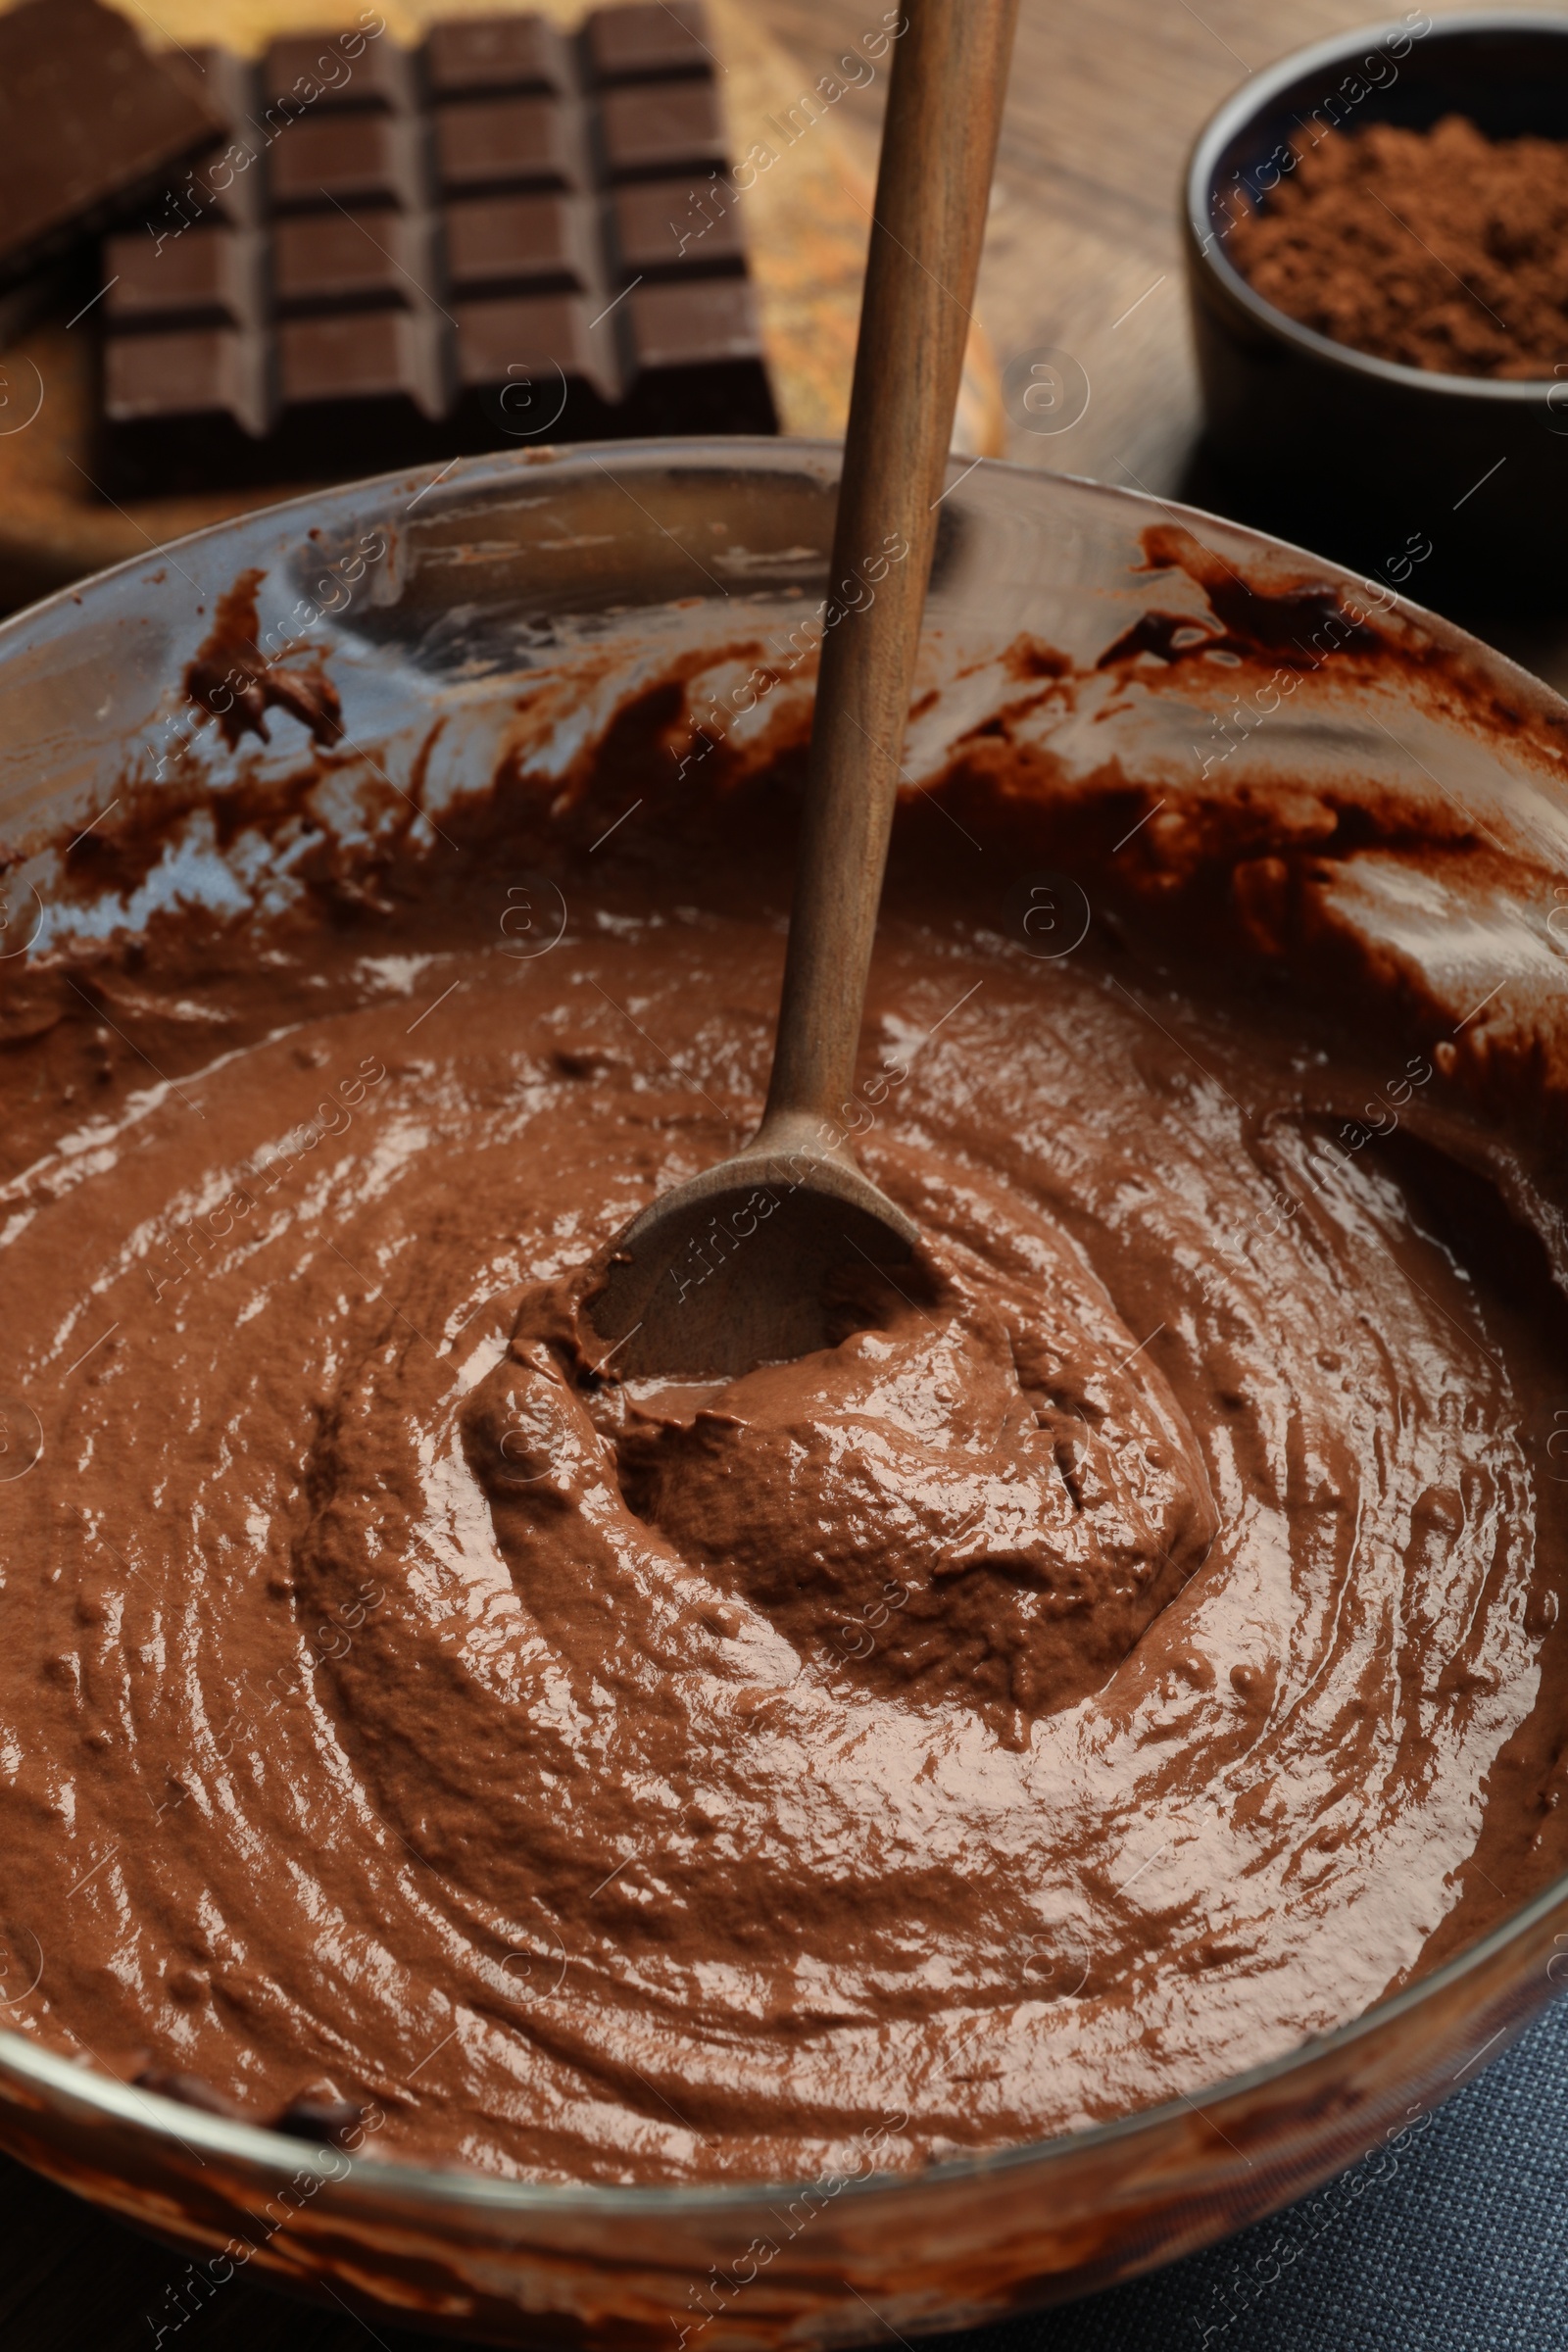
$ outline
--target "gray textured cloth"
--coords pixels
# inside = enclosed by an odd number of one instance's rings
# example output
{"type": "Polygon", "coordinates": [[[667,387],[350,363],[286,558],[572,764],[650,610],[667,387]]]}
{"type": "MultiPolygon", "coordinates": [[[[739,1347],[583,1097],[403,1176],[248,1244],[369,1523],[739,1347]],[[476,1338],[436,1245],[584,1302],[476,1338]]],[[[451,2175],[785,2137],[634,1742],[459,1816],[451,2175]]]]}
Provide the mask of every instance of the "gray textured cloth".
{"type": "Polygon", "coordinates": [[[1350,2193],[1350,2174],[1294,2208],[1184,2263],[1080,2303],[941,2341],[956,2352],[1568,2352],[1568,2003],[1558,2001],[1508,2052],[1435,2115],[1429,2129],[1402,2149],[1400,2165],[1350,2193]]]}

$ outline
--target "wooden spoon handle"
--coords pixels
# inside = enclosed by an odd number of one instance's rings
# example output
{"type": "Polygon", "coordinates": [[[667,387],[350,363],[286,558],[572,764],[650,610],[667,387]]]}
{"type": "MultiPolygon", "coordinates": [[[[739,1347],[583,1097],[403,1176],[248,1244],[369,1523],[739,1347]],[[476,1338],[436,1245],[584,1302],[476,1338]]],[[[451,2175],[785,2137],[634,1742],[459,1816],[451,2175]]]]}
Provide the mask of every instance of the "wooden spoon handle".
{"type": "Polygon", "coordinates": [[[907,26],[898,40],[889,94],[837,516],[785,977],[768,1102],[759,1139],[827,1120],[837,1124],[849,1100],[946,467],[983,236],[1018,0],[906,0],[907,26]]]}

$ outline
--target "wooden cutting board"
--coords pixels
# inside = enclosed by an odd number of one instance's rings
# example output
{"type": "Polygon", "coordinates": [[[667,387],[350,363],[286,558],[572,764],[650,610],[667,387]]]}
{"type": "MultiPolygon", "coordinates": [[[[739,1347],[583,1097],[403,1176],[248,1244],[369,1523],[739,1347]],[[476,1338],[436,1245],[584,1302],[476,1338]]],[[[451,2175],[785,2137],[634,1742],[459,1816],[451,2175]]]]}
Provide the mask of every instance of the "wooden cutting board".
{"type": "MultiPolygon", "coordinates": [[[[785,434],[838,438],[846,417],[872,193],[872,185],[834,114],[833,75],[803,85],[801,70],[767,35],[749,0],[708,0],[733,157],[755,165],[742,204],[769,366],[785,434]]],[[[306,485],[114,504],[92,479],[97,346],[92,318],[47,321],[0,355],[0,610],[12,609],[94,570],[158,549],[171,539],[306,485]]],[[[354,24],[362,15],[356,0],[160,0],[156,23],[132,0],[122,6],[150,41],[179,46],[220,40],[251,52],[281,31],[354,24]]],[[[1004,426],[999,379],[984,334],[973,328],[954,446],[970,456],[1001,454],[1004,426]]],[[[379,9],[394,35],[411,39],[438,17],[472,13],[476,0],[382,0],[379,9]]],[[[567,25],[582,14],[580,0],[529,0],[567,25]]]]}

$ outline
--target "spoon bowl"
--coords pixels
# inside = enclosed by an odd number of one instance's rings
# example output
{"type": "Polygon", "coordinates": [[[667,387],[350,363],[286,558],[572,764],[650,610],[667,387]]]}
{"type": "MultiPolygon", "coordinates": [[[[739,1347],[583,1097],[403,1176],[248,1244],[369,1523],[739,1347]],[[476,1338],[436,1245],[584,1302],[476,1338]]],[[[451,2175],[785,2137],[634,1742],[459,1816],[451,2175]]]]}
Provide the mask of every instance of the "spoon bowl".
{"type": "Polygon", "coordinates": [[[762,1362],[791,1359],[833,1344],[832,1309],[844,1280],[869,1267],[894,1279],[912,1255],[918,1237],[915,1223],[867,1178],[844,1148],[824,1149],[813,1124],[764,1124],[752,1145],[657,1199],[624,1229],[603,1260],[602,1281],[587,1302],[588,1321],[610,1347],[599,1368],[612,1365],[617,1376],[739,1374],[762,1362]]]}

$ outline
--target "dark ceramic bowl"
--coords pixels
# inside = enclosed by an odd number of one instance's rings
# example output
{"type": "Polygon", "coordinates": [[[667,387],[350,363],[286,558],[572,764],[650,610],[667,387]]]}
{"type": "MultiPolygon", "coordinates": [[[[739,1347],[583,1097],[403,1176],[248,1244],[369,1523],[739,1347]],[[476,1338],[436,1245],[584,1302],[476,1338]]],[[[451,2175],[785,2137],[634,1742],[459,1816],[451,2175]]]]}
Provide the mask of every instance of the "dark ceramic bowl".
{"type": "Polygon", "coordinates": [[[1491,138],[1530,133],[1568,140],[1568,14],[1505,11],[1440,16],[1418,11],[1315,44],[1253,75],[1212,118],[1194,146],[1184,192],[1187,268],[1207,431],[1202,462],[1208,494],[1247,520],[1321,550],[1447,609],[1492,612],[1568,601],[1568,365],[1553,378],[1502,381],[1426,371],[1367,355],[1301,325],[1256,294],[1227,256],[1226,235],[1239,192],[1260,205],[1294,164],[1291,139],[1384,122],[1424,129],[1451,112],[1465,115],[1491,138]]]}

